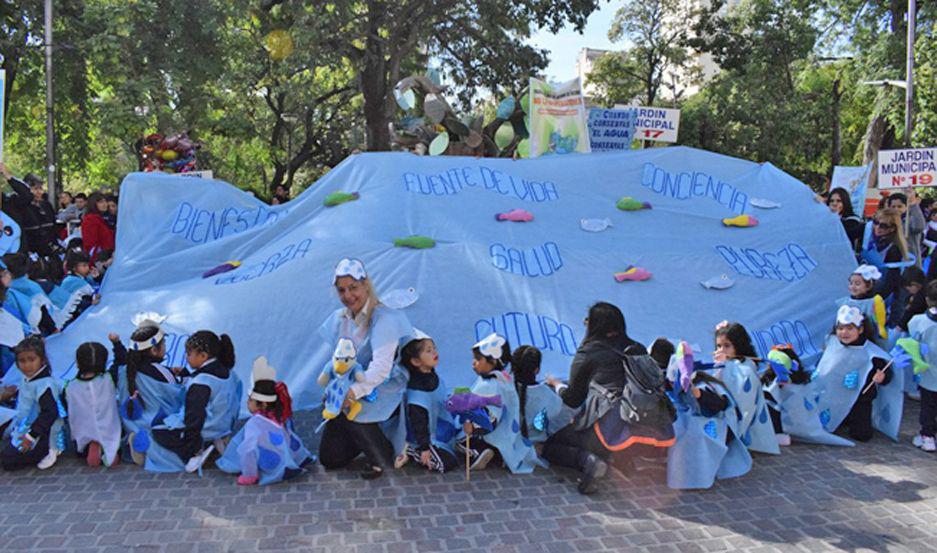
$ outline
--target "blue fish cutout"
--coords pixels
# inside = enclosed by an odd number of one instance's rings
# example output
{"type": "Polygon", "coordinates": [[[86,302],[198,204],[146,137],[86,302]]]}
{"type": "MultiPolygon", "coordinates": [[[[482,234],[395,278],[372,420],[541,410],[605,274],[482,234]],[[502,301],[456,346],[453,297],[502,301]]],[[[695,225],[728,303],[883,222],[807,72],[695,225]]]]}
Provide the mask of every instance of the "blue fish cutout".
{"type": "Polygon", "coordinates": [[[715,440],[718,438],[717,428],[717,424],[714,420],[710,419],[703,427],[704,432],[711,438],[715,440]]]}
{"type": "Polygon", "coordinates": [[[533,427],[538,431],[548,433],[549,423],[548,417],[546,412],[546,408],[543,408],[536,414],[533,420],[533,427]]]}
{"type": "Polygon", "coordinates": [[[277,452],[258,445],[258,466],[261,470],[272,471],[278,467],[281,461],[281,457],[277,452]]]}
{"type": "Polygon", "coordinates": [[[859,375],[858,371],[854,371],[847,373],[844,377],[843,382],[843,386],[848,389],[852,390],[857,388],[859,383],[859,375]]]}

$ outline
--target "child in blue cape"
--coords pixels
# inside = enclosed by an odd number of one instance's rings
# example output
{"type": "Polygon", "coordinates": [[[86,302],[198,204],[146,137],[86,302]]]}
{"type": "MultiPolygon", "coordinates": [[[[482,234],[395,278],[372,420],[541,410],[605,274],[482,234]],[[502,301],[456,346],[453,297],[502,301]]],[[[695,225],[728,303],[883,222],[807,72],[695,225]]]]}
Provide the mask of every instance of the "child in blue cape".
{"type": "Polygon", "coordinates": [[[265,356],[254,360],[252,371],[253,386],[246,403],[251,416],[242,428],[232,439],[221,456],[215,461],[218,468],[225,472],[240,475],[237,480],[238,485],[272,484],[295,477],[303,472],[303,467],[314,459],[292,429],[291,398],[284,382],[276,382],[276,370],[269,365],[265,356]]]}
{"type": "Polygon", "coordinates": [[[917,385],[920,392],[920,412],[919,416],[920,430],[918,435],[914,437],[913,444],[926,452],[932,452],[937,451],[937,444],[935,444],[935,434],[937,434],[937,280],[933,280],[925,287],[925,295],[928,308],[925,313],[914,316],[910,321],[908,325],[911,337],[927,347],[927,353],[923,356],[929,366],[919,375],[917,385]]]}
{"type": "Polygon", "coordinates": [[[57,328],[54,316],[56,308],[39,284],[28,278],[29,260],[26,254],[17,253],[2,255],[2,262],[10,273],[11,278],[4,306],[20,318],[35,332],[47,336],[55,332],[57,328]]]}
{"type": "Polygon", "coordinates": [[[150,430],[155,426],[162,424],[166,417],[183,409],[186,390],[180,377],[162,364],[166,354],[165,334],[160,325],[165,317],[155,313],[142,313],[132,318],[136,328],[130,337],[130,351],[126,350],[116,334],[110,334],[116,365],[127,365],[124,369],[118,371],[118,394],[122,424],[126,433],[131,459],[138,465],[145,465],[145,452],[148,447],[150,430]]]}
{"type": "Polygon", "coordinates": [[[444,473],[457,467],[458,463],[454,447],[457,429],[451,414],[446,410],[447,388],[435,369],[439,361],[439,356],[433,339],[419,332],[416,337],[405,344],[400,353],[400,363],[409,373],[406,395],[407,441],[405,452],[399,455],[395,461],[395,468],[402,468],[410,459],[432,471],[444,473]]]}
{"type": "MultiPolygon", "coordinates": [[[[539,462],[531,442],[521,434],[519,402],[518,395],[510,376],[505,371],[511,360],[510,347],[505,338],[496,334],[491,334],[473,346],[473,370],[479,376],[471,388],[471,394],[490,399],[491,403],[485,406],[483,416],[486,420],[473,421],[464,419],[462,423],[464,434],[469,437],[468,453],[471,470],[482,470],[499,454],[507,467],[513,473],[530,473],[539,462]]],[[[464,449],[464,444],[461,440],[457,446],[464,449]]]]}
{"type": "Polygon", "coordinates": [[[56,288],[57,294],[62,297],[57,302],[55,297],[51,298],[59,309],[61,324],[63,330],[89,307],[98,303],[99,299],[95,291],[96,284],[90,279],[91,270],[89,256],[83,252],[69,252],[65,261],[69,274],[63,279],[61,284],[56,288]]]}
{"type": "Polygon", "coordinates": [[[226,333],[219,336],[207,329],[193,333],[185,344],[187,362],[194,372],[187,382],[185,400],[183,409],[166,417],[162,424],[155,426],[151,432],[152,439],[145,451],[146,456],[145,469],[156,472],[196,472],[215,448],[222,450],[226,442],[222,440],[231,434],[239,412],[241,391],[241,384],[234,370],[235,356],[233,344],[226,333]]]}
{"type": "Polygon", "coordinates": [[[521,431],[524,437],[535,444],[543,443],[551,436],[572,422],[577,412],[566,405],[552,387],[545,383],[536,382],[540,371],[542,356],[540,350],[533,346],[523,345],[513,351],[511,367],[519,400],[521,431]]]}
{"type": "Polygon", "coordinates": [[[848,282],[849,296],[841,298],[836,301],[837,306],[848,305],[858,308],[869,321],[875,331],[873,341],[880,346],[887,349],[890,337],[895,331],[890,332],[887,326],[889,315],[886,303],[881,296],[875,293],[876,284],[882,279],[881,271],[873,265],[864,264],[857,267],[849,277],[848,282]]]}
{"type": "Polygon", "coordinates": [[[118,461],[121,441],[121,425],[118,406],[115,377],[106,370],[108,355],[105,345],[95,342],[87,342],[80,345],[76,351],[77,377],[66,384],[65,394],[68,405],[68,421],[72,439],[76,442],[77,450],[84,453],[88,465],[94,467],[102,465],[111,466],[118,461]]]}
{"type": "Polygon", "coordinates": [[[0,462],[4,470],[17,470],[35,466],[41,470],[51,468],[65,448],[64,420],[66,413],[62,400],[62,382],[53,376],[46,356],[44,343],[41,337],[31,336],[24,339],[14,350],[17,366],[24,376],[18,387],[16,414],[10,423],[0,456],[0,462]]]}
{"type": "Polygon", "coordinates": [[[740,420],[737,407],[729,390],[720,380],[702,371],[694,371],[692,357],[685,357],[688,346],[681,344],[681,348],[671,361],[668,368],[667,380],[672,384],[672,390],[669,394],[677,410],[677,417],[674,423],[675,443],[668,451],[667,472],[668,487],[675,489],[708,489],[719,479],[739,477],[750,471],[752,464],[751,454],[739,438],[739,428],[740,420]]]}
{"type": "Polygon", "coordinates": [[[824,429],[830,432],[847,429],[850,438],[863,442],[871,439],[874,427],[897,441],[903,403],[903,392],[902,371],[892,370],[889,354],[871,342],[872,330],[870,322],[857,307],[844,305],[839,308],[834,333],[828,337],[825,349],[814,373],[811,385],[815,392],[816,410],[824,429]]]}
{"type": "Polygon", "coordinates": [[[715,366],[713,370],[713,376],[723,383],[735,402],[738,413],[738,436],[750,450],[763,453],[780,454],[778,439],[774,433],[763,392],[762,385],[755,363],[757,356],[748,333],[741,324],[724,321],[716,327],[715,336],[716,350],[714,354],[715,366]]]}

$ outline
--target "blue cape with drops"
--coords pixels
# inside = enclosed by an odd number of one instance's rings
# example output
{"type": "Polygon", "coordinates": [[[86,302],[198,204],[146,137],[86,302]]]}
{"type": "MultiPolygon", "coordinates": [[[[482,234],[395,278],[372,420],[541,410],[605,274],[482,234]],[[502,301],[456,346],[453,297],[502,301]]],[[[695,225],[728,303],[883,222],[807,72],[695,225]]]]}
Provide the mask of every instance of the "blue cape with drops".
{"type": "Polygon", "coordinates": [[[237,352],[237,373],[249,382],[252,359],[264,354],[293,393],[297,408],[317,408],[323,390],[314,381],[336,345],[317,337],[314,330],[341,305],[332,286],[333,267],[344,256],[363,260],[380,296],[398,298],[412,286],[414,303],[403,309],[412,323],[434,337],[442,359],[440,374],[451,387],[471,385],[471,345],[494,331],[505,335],[513,346],[530,343],[543,351],[543,367],[564,378],[583,335],[582,320],[592,302],[608,299],[624,310],[631,336],[645,343],[679,330],[690,343],[711,343],[713,326],[722,319],[739,321],[751,332],[758,354],[765,355],[775,343],[791,343],[806,362],[818,356],[829,325],[830,308],[856,264],[841,224],[804,184],[774,167],[684,147],[667,147],[623,152],[558,156],[521,160],[418,156],[402,153],[365,153],[351,156],[291,201],[272,207],[224,182],[152,173],[131,173],[122,183],[115,259],[101,287],[102,300],[47,344],[56,375],[73,375],[74,351],[85,340],[105,343],[109,331],[127,337],[132,330],[131,317],[140,310],[167,314],[167,366],[185,366],[185,336],[204,328],[231,335],[237,352]],[[645,282],[617,282],[613,275],[632,265],[645,268],[654,275],[645,282]],[[430,236],[436,245],[428,250],[394,246],[394,240],[413,235],[430,236]],[[721,220],[741,214],[755,216],[759,226],[744,228],[725,226],[721,220]],[[535,217],[529,222],[497,221],[495,215],[523,208],[535,217]],[[651,204],[652,209],[621,211],[615,205],[625,195],[651,204]],[[330,208],[323,202],[333,192],[357,193],[359,198],[330,208]],[[709,289],[700,284],[725,274],[735,283],[729,289],[709,289]],[[233,259],[242,263],[234,270],[203,279],[203,273],[233,259]],[[694,307],[662,309],[663,305],[694,307]]]}
{"type": "MultiPolygon", "coordinates": [[[[455,453],[454,444],[456,437],[461,431],[452,415],[445,408],[445,403],[448,398],[446,384],[440,379],[437,388],[432,391],[427,391],[412,389],[407,389],[405,396],[407,404],[417,405],[426,410],[428,415],[430,441],[435,447],[444,449],[450,453],[455,453]]],[[[412,430],[408,424],[407,431],[407,440],[413,443],[412,430]]]]}
{"type": "Polygon", "coordinates": [[[918,376],[916,379],[918,385],[923,388],[930,391],[937,392],[937,322],[930,319],[926,313],[914,316],[909,323],[909,332],[912,338],[928,346],[928,350],[925,360],[931,366],[918,376]]]}
{"type": "Polygon", "coordinates": [[[513,383],[508,375],[502,371],[494,371],[494,378],[483,378],[479,376],[471,389],[472,393],[483,396],[501,396],[502,407],[489,406],[485,408],[495,417],[495,429],[483,436],[484,440],[499,451],[506,466],[512,473],[523,474],[532,472],[535,466],[544,464],[538,457],[529,439],[523,437],[520,430],[519,415],[519,400],[513,383]]]}
{"type": "Polygon", "coordinates": [[[253,414],[238,433],[229,442],[224,453],[215,462],[217,467],[227,473],[259,477],[259,484],[264,485],[273,484],[298,475],[301,471],[302,466],[313,458],[292,429],[290,420],[283,426],[259,414],[253,414]]]}
{"type": "Polygon", "coordinates": [[[780,450],[768,412],[761,382],[756,369],[751,361],[730,360],[721,366],[716,366],[712,371],[713,375],[725,384],[726,389],[730,392],[737,409],[738,423],[738,435],[741,440],[750,450],[770,454],[779,454],[780,450]]]}

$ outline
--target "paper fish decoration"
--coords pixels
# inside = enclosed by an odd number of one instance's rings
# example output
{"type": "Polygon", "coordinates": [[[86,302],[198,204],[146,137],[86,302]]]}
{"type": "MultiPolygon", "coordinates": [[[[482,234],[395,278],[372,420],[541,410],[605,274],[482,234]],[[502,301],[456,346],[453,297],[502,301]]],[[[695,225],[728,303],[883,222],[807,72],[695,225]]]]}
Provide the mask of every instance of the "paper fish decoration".
{"type": "Polygon", "coordinates": [[[629,266],[625,271],[614,273],[614,277],[617,282],[632,281],[642,281],[650,279],[653,273],[643,268],[634,266],[629,266]]]}
{"type": "Polygon", "coordinates": [[[875,295],[873,299],[873,313],[879,336],[883,339],[888,339],[888,332],[886,328],[887,312],[885,303],[883,299],[880,295],[875,295]]]}
{"type": "Polygon", "coordinates": [[[549,433],[549,419],[545,408],[543,408],[534,416],[532,425],[535,430],[542,432],[549,433]]]}
{"type": "Polygon", "coordinates": [[[721,219],[724,226],[747,227],[753,227],[758,225],[759,221],[754,217],[750,215],[743,215],[745,214],[734,217],[721,219]]]}
{"type": "Polygon", "coordinates": [[[781,207],[781,204],[768,199],[758,198],[750,198],[749,203],[753,206],[762,209],[773,209],[781,207]]]}
{"type": "Polygon", "coordinates": [[[322,203],[326,207],[333,207],[345,203],[359,199],[361,195],[357,192],[350,193],[342,192],[334,192],[327,195],[322,203]]]}
{"type": "Polygon", "coordinates": [[[530,222],[534,219],[533,215],[529,212],[523,209],[514,209],[505,213],[500,213],[495,216],[496,221],[526,222],[530,222]]]}
{"type": "Polygon", "coordinates": [[[692,377],[694,364],[692,347],[686,341],[681,341],[675,353],[677,366],[679,370],[679,383],[682,390],[687,393],[692,383],[692,377]]]}
{"type": "Polygon", "coordinates": [[[930,368],[930,365],[926,362],[924,358],[928,353],[927,345],[910,338],[902,338],[897,340],[896,345],[892,352],[893,357],[897,357],[896,353],[909,356],[913,367],[913,374],[918,375],[930,368]]]}
{"type": "Polygon", "coordinates": [[[420,296],[413,286],[405,289],[395,289],[381,295],[381,303],[394,309],[402,309],[408,307],[416,302],[420,296]]]}
{"type": "Polygon", "coordinates": [[[736,282],[725,274],[711,278],[705,281],[701,281],[701,285],[708,289],[723,290],[733,287],[736,282]]]}
{"type": "Polygon", "coordinates": [[[502,406],[502,401],[500,396],[483,396],[468,392],[459,392],[452,395],[446,402],[446,409],[451,413],[461,413],[488,406],[502,406]]]}
{"type": "Polygon", "coordinates": [[[237,268],[241,265],[241,261],[227,261],[203,273],[202,278],[209,278],[213,276],[231,271],[237,268]]]}
{"type": "Polygon", "coordinates": [[[434,247],[436,243],[435,239],[420,235],[413,235],[408,237],[395,239],[393,243],[395,247],[406,247],[416,249],[426,249],[434,247]]]}
{"type": "Polygon", "coordinates": [[[488,412],[483,408],[478,408],[473,410],[454,413],[460,425],[464,424],[464,422],[470,422],[479,427],[487,431],[492,431],[494,427],[488,415],[488,412]]]}
{"type": "Polygon", "coordinates": [[[772,350],[767,357],[769,366],[773,369],[778,382],[790,382],[790,373],[797,369],[796,362],[792,361],[790,357],[782,351],[776,350],[772,350]]]}
{"type": "Polygon", "coordinates": [[[608,218],[602,219],[595,219],[597,218],[587,219],[583,218],[580,222],[580,227],[584,230],[590,232],[601,232],[612,226],[612,222],[608,218]]]}
{"type": "Polygon", "coordinates": [[[616,206],[619,210],[626,211],[635,211],[645,209],[651,209],[652,207],[649,202],[641,202],[629,196],[625,196],[617,201],[616,206]]]}

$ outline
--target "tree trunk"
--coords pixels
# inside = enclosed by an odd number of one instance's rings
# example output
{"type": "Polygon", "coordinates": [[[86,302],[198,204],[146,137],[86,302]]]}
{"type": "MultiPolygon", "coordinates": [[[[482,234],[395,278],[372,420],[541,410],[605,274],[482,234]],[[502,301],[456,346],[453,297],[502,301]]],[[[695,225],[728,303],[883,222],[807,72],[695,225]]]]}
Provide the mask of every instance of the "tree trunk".
{"type": "Polygon", "coordinates": [[[841,134],[840,111],[842,92],[840,88],[841,81],[837,79],[833,81],[832,96],[832,141],[831,164],[830,170],[828,176],[832,177],[833,168],[841,163],[841,134]]]}
{"type": "Polygon", "coordinates": [[[385,151],[390,149],[390,135],[386,105],[388,100],[387,63],[385,59],[385,39],[381,36],[385,7],[379,2],[371,1],[368,8],[368,32],[366,39],[362,67],[358,76],[360,88],[364,101],[364,110],[366,129],[366,146],[368,151],[385,151]]]}
{"type": "Polygon", "coordinates": [[[877,161],[878,153],[881,148],[887,129],[887,122],[884,115],[878,113],[869,122],[863,141],[863,164],[873,163],[870,185],[877,188],[877,161]]]}

